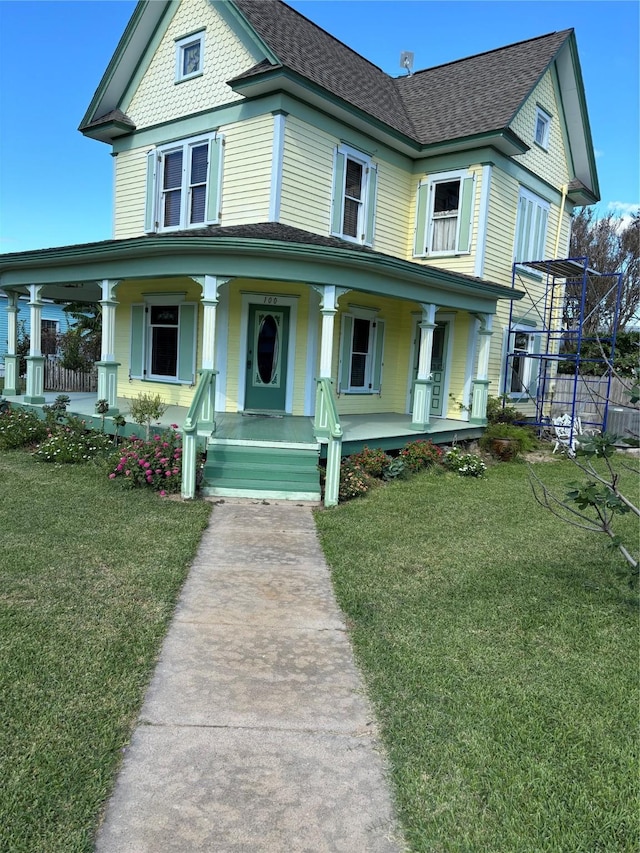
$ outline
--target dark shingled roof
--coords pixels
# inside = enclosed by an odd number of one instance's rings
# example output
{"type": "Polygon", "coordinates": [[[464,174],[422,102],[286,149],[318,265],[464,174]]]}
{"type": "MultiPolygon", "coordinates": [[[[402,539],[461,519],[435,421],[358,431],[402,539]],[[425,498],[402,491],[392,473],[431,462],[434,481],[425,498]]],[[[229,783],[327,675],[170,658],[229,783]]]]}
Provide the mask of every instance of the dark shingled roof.
{"type": "Polygon", "coordinates": [[[518,109],[571,33],[571,29],[549,34],[419,72],[396,80],[398,90],[417,130],[419,141],[424,145],[503,129],[509,125],[518,109]]]}
{"type": "Polygon", "coordinates": [[[97,118],[91,121],[86,127],[93,127],[112,122],[119,122],[130,126],[135,130],[135,126],[132,120],[124,113],[119,109],[114,109],[108,113],[97,118]]]}
{"type": "Polygon", "coordinates": [[[549,34],[402,77],[393,78],[280,0],[234,0],[235,5],[258,35],[278,58],[280,66],[263,61],[235,79],[247,79],[268,70],[284,67],[292,70],[420,144],[430,144],[505,129],[572,31],[549,34]]]}
{"type": "MultiPolygon", "coordinates": [[[[380,69],[296,11],[279,0],[233,0],[236,6],[258,35],[278,58],[281,64],[299,74],[407,136],[415,138],[415,131],[396,88],[395,81],[380,69]]],[[[265,70],[262,62],[260,70],[265,70]]]]}

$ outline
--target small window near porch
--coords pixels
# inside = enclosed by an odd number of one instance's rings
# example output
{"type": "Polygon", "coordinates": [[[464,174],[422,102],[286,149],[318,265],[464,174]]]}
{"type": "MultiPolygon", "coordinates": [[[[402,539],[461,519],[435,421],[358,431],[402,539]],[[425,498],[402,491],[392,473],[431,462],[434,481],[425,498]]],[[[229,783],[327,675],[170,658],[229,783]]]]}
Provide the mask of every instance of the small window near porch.
{"type": "Polygon", "coordinates": [[[58,322],[54,320],[41,319],[41,352],[43,356],[56,356],[58,349],[58,322]]]}
{"type": "Polygon", "coordinates": [[[165,377],[176,378],[178,362],[178,342],[179,306],[166,306],[150,306],[150,336],[151,340],[150,357],[150,368],[149,373],[151,377],[165,377]]]}

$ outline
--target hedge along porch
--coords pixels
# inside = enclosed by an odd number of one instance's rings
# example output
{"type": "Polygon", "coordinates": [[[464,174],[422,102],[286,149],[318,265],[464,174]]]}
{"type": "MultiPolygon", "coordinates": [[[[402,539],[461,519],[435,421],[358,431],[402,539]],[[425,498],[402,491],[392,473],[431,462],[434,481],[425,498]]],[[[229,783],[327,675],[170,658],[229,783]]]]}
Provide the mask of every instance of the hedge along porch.
{"type": "MultiPolygon", "coordinates": [[[[2,256],[0,284],[7,294],[29,292],[32,321],[37,319],[41,297],[101,302],[103,325],[98,397],[109,401],[109,415],[118,414],[118,398],[136,396],[141,392],[159,394],[166,403],[189,409],[183,424],[185,439],[184,497],[194,495],[197,434],[216,442],[216,413],[246,413],[313,418],[312,441],[316,462],[320,444],[327,444],[328,470],[325,501],[335,503],[342,437],[340,416],[404,415],[414,433],[431,433],[436,416],[481,426],[485,420],[491,322],[498,298],[519,299],[521,292],[451,272],[422,266],[279,225],[205,229],[206,233],[129,239],[2,256]]],[[[35,335],[28,360],[26,404],[43,403],[39,343],[35,335]]],[[[267,489],[282,496],[319,495],[319,487],[267,489]]],[[[264,440],[259,448],[269,468],[274,444],[264,440]]],[[[7,371],[16,356],[10,331],[7,371]]],[[[259,493],[260,488],[235,486],[237,492],[259,493]]],[[[285,446],[291,458],[302,448],[285,446]]],[[[230,446],[257,447],[246,442],[230,446]]]]}

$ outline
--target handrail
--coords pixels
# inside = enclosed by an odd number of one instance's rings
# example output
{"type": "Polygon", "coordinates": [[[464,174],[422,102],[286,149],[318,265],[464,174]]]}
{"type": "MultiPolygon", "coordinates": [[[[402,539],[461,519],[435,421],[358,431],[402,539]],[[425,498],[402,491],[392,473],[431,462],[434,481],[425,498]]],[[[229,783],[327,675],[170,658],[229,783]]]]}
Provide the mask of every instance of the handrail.
{"type": "Polygon", "coordinates": [[[182,472],[182,497],[189,500],[195,496],[196,482],[196,464],[197,438],[196,434],[199,422],[203,420],[215,428],[213,417],[215,392],[215,382],[218,371],[204,368],[198,371],[199,378],[196,390],[182,427],[183,435],[182,472]],[[201,418],[204,412],[205,418],[201,418]]]}
{"type": "Polygon", "coordinates": [[[338,503],[342,439],[343,433],[339,418],[335,396],[333,392],[333,380],[326,377],[317,378],[316,407],[314,423],[314,434],[317,440],[327,440],[327,459],[325,483],[325,495],[324,500],[325,506],[333,506],[338,503]]]}

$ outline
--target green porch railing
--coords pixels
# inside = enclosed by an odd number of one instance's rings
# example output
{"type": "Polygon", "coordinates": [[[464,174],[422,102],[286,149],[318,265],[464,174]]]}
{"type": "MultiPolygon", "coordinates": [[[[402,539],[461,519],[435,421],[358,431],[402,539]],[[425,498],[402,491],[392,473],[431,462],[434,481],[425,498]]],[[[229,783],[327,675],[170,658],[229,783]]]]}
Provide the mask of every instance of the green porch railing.
{"type": "Polygon", "coordinates": [[[199,379],[194,396],[183,425],[182,482],[181,490],[183,499],[191,499],[195,497],[196,485],[197,441],[199,428],[213,433],[216,427],[214,418],[215,406],[215,384],[218,371],[211,369],[202,369],[198,371],[199,379]]]}
{"type": "Polygon", "coordinates": [[[342,438],[343,433],[339,420],[333,387],[333,380],[326,378],[317,379],[315,419],[314,424],[314,435],[318,441],[327,442],[327,459],[325,485],[325,506],[335,506],[338,502],[342,438]]]}

